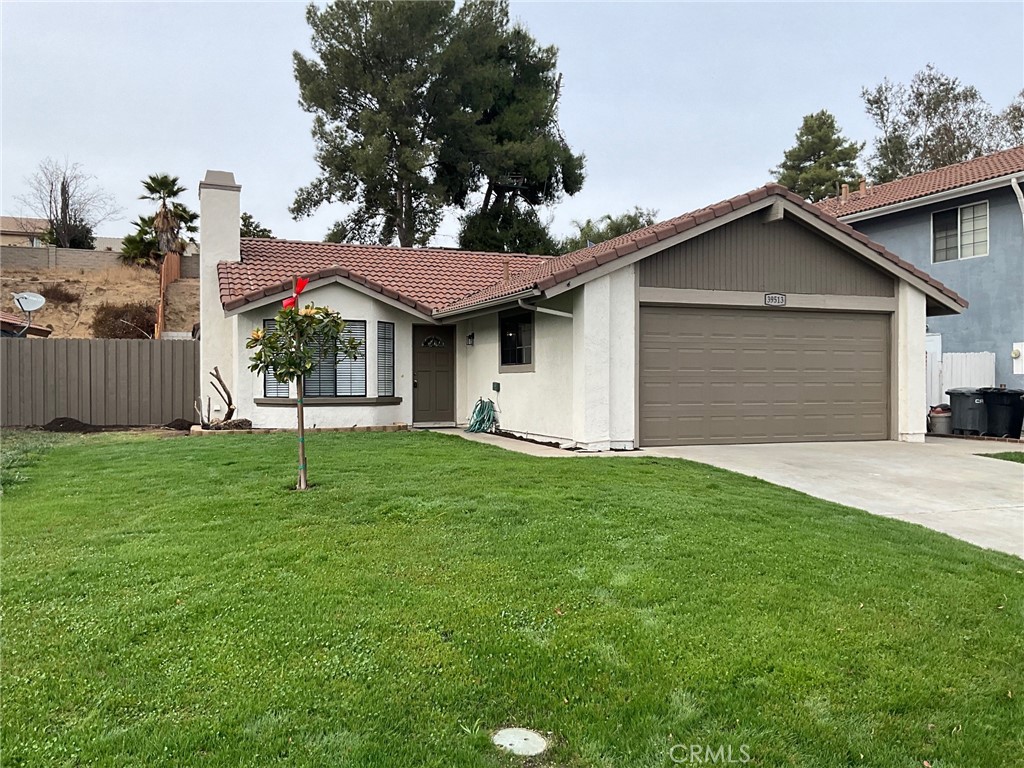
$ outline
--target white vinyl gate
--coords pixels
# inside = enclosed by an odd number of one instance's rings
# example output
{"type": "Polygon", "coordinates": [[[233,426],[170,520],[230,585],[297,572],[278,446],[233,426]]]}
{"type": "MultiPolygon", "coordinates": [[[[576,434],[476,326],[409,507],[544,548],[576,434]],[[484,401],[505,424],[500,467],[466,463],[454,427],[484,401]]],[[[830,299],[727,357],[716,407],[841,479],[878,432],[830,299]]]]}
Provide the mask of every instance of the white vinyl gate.
{"type": "Polygon", "coordinates": [[[946,390],[963,387],[991,387],[995,385],[995,354],[986,352],[957,353],[942,353],[941,334],[928,334],[926,338],[926,366],[927,398],[929,406],[950,402],[946,394],[946,390]]]}

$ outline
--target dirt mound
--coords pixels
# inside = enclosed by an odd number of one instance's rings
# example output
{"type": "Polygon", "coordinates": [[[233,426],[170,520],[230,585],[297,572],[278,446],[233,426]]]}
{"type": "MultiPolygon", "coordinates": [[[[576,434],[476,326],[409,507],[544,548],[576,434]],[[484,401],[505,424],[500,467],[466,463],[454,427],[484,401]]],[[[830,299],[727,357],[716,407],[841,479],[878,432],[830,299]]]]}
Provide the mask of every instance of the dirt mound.
{"type": "Polygon", "coordinates": [[[184,431],[190,430],[194,423],[185,419],[179,418],[165,424],[164,428],[173,430],[184,431]]]}
{"type": "Polygon", "coordinates": [[[59,417],[52,420],[42,427],[43,431],[69,433],[89,433],[102,431],[102,427],[84,423],[76,419],[69,417],[59,417]]]}

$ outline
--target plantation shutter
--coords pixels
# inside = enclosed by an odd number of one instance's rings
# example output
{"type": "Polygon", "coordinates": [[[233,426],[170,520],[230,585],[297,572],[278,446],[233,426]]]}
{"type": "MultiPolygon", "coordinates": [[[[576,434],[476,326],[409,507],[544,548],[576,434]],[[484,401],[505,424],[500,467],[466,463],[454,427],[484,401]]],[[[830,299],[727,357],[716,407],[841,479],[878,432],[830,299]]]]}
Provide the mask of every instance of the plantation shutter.
{"type": "Polygon", "coordinates": [[[377,397],[389,397],[394,396],[395,334],[395,323],[379,321],[378,326],[377,351],[378,385],[377,397]]]}
{"type": "MultiPolygon", "coordinates": [[[[289,386],[288,382],[278,380],[272,368],[266,372],[264,376],[264,398],[279,397],[287,398],[289,395],[289,386]]],[[[273,332],[276,328],[276,321],[272,319],[263,321],[264,332],[273,332]]]]}
{"type": "Polygon", "coordinates": [[[303,394],[307,397],[333,397],[335,393],[334,370],[336,358],[336,351],[333,345],[324,345],[321,339],[315,338],[313,344],[315,363],[314,369],[304,377],[303,394]]]}
{"type": "Polygon", "coordinates": [[[366,344],[367,326],[366,321],[346,321],[345,333],[360,342],[359,350],[357,358],[353,360],[341,355],[337,362],[335,376],[337,396],[366,396],[366,344]]]}

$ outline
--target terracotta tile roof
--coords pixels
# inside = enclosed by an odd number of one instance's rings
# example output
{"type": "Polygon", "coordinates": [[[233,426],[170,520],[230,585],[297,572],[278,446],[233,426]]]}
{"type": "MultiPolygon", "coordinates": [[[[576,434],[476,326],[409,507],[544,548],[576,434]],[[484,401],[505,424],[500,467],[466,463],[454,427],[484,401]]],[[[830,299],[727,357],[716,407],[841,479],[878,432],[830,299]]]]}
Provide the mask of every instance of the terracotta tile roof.
{"type": "Polygon", "coordinates": [[[306,242],[272,239],[241,239],[241,262],[218,262],[220,297],[226,310],[236,309],[247,303],[290,290],[293,276],[309,277],[314,280],[337,275],[366,286],[428,315],[465,296],[502,280],[507,260],[510,277],[550,259],[546,257],[461,251],[438,248],[409,248],[306,242]]]}
{"type": "Polygon", "coordinates": [[[865,245],[903,269],[923,280],[965,308],[968,302],[941,283],[851,227],[813,206],[781,185],[769,184],[755,190],[612,239],[591,247],[551,259],[520,273],[507,282],[497,283],[448,305],[443,311],[457,310],[534,289],[545,290],[628,254],[764,199],[770,195],[783,197],[865,245]]]}
{"type": "Polygon", "coordinates": [[[858,190],[851,193],[845,202],[839,197],[828,198],[817,203],[818,208],[833,216],[842,217],[913,200],[1013,174],[1024,173],[1024,145],[1011,149],[890,182],[869,187],[863,194],[858,190]]]}
{"type": "Polygon", "coordinates": [[[218,263],[221,300],[226,310],[234,310],[259,299],[289,291],[293,274],[317,279],[338,275],[359,283],[429,315],[458,311],[532,291],[545,291],[614,260],[772,196],[782,197],[912,274],[965,308],[968,303],[952,290],[874,241],[776,183],[574,252],[553,258],[434,249],[410,249],[376,246],[344,245],[276,240],[242,239],[241,247],[242,261],[218,263]],[[503,262],[509,261],[509,280],[503,280],[503,262]]]}
{"type": "MultiPolygon", "coordinates": [[[[25,316],[3,311],[0,311],[0,325],[4,330],[17,331],[24,327],[25,323],[25,316]]],[[[45,337],[52,333],[52,329],[34,324],[30,324],[27,335],[33,335],[45,337]]]]}

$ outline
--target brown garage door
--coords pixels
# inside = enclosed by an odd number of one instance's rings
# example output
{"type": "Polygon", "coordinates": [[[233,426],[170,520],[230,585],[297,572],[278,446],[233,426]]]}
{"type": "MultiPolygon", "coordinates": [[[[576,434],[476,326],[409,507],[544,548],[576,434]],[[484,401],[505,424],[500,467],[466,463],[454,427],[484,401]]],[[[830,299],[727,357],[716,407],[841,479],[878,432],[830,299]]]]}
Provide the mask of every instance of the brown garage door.
{"type": "Polygon", "coordinates": [[[889,435],[889,316],[878,314],[745,309],[724,309],[642,306],[640,312],[640,443],[649,446],[707,443],[742,443],[887,439],[889,435]]]}

